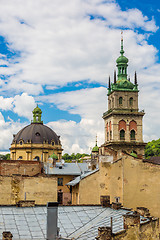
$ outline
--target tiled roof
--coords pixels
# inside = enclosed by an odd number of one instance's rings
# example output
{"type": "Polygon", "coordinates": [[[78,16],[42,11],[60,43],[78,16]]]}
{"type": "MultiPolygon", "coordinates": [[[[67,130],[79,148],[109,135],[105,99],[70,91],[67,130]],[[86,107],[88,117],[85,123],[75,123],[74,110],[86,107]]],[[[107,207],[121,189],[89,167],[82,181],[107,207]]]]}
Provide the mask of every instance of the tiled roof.
{"type": "MultiPolygon", "coordinates": [[[[98,226],[110,226],[112,216],[113,222],[113,234],[123,230],[123,215],[129,211],[123,209],[115,210],[108,208],[103,208],[100,206],[59,206],[58,209],[58,226],[60,229],[60,234],[62,238],[72,239],[71,238],[82,240],[93,240],[98,234],[98,226]]],[[[8,207],[0,207],[0,236],[3,231],[10,231],[13,236],[13,240],[46,240],[46,228],[47,208],[39,206],[39,207],[26,208],[8,207]]]]}
{"type": "Polygon", "coordinates": [[[49,163],[45,163],[44,166],[45,172],[46,174],[61,175],[73,175],[78,176],[82,174],[84,172],[88,170],[88,164],[86,163],[64,163],[63,166],[61,162],[57,162],[56,165],[56,167],[53,167],[53,164],[49,163]]]}

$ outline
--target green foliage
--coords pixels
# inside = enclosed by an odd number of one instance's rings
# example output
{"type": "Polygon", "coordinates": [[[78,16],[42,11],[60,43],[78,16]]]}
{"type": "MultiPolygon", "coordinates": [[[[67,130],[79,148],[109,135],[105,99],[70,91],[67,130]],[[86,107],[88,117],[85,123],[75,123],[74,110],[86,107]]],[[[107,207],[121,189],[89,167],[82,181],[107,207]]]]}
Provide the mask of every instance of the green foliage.
{"type": "Polygon", "coordinates": [[[152,140],[151,142],[148,142],[145,148],[145,155],[146,159],[148,159],[152,156],[160,156],[160,139],[156,140],[152,140]]]}
{"type": "Polygon", "coordinates": [[[10,160],[10,154],[9,153],[5,155],[0,154],[0,159],[3,160],[10,160]]]}
{"type": "Polygon", "coordinates": [[[83,161],[79,159],[82,158],[86,156],[90,156],[88,154],[82,153],[84,154],[76,153],[78,154],[73,153],[70,155],[67,153],[65,153],[62,157],[65,161],[66,162],[72,162],[72,160],[78,160],[78,162],[82,162],[83,161]]]}

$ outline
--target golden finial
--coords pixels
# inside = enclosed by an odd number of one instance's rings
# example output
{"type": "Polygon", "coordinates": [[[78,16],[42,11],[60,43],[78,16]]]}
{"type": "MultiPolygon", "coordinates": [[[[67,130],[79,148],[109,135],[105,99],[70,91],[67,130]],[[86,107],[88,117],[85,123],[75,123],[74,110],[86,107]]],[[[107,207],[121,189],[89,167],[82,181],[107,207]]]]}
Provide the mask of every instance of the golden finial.
{"type": "Polygon", "coordinates": [[[123,42],[123,30],[121,30],[121,39],[123,42]]]}

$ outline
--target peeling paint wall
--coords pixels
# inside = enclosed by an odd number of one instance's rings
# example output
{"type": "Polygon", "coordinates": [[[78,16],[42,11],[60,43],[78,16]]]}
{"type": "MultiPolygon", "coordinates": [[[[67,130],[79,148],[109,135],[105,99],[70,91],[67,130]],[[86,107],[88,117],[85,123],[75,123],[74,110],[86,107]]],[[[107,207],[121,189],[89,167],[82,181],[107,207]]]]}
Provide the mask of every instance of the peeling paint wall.
{"type": "Polygon", "coordinates": [[[48,201],[49,202],[56,202],[57,200],[57,179],[54,177],[46,177],[42,176],[34,177],[14,176],[0,176],[0,205],[5,205],[16,204],[18,201],[23,200],[35,200],[35,204],[39,205],[43,204],[46,205],[48,201]]]}

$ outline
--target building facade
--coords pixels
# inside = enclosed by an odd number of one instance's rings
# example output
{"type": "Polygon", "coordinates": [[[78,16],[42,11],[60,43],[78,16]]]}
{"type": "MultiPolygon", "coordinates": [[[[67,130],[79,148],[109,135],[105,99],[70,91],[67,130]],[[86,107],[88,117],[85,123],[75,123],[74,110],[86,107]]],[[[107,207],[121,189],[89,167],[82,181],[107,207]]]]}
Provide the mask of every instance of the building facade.
{"type": "Polygon", "coordinates": [[[47,162],[49,157],[54,154],[57,154],[56,155],[59,161],[60,160],[62,156],[62,151],[63,151],[61,143],[60,138],[54,131],[45,125],[44,125],[42,119],[41,121],[41,116],[42,112],[38,105],[37,106],[33,111],[33,120],[30,125],[27,126],[22,129],[15,135],[13,135],[13,140],[10,148],[11,156],[11,160],[35,160],[43,162],[47,162]]]}
{"type": "Polygon", "coordinates": [[[144,115],[144,111],[139,111],[138,104],[138,91],[137,76],[135,71],[134,85],[127,76],[128,59],[124,56],[123,43],[123,37],[121,40],[121,47],[120,56],[116,61],[118,70],[118,74],[116,77],[116,71],[114,74],[114,81],[112,84],[109,76],[108,93],[108,111],[103,114],[103,118],[105,123],[105,142],[102,146],[100,150],[100,154],[106,155],[107,151],[107,147],[117,151],[125,150],[129,153],[133,152],[139,155],[144,155],[144,148],[145,144],[143,141],[143,136],[142,134],[143,128],[142,120],[144,115]]]}

